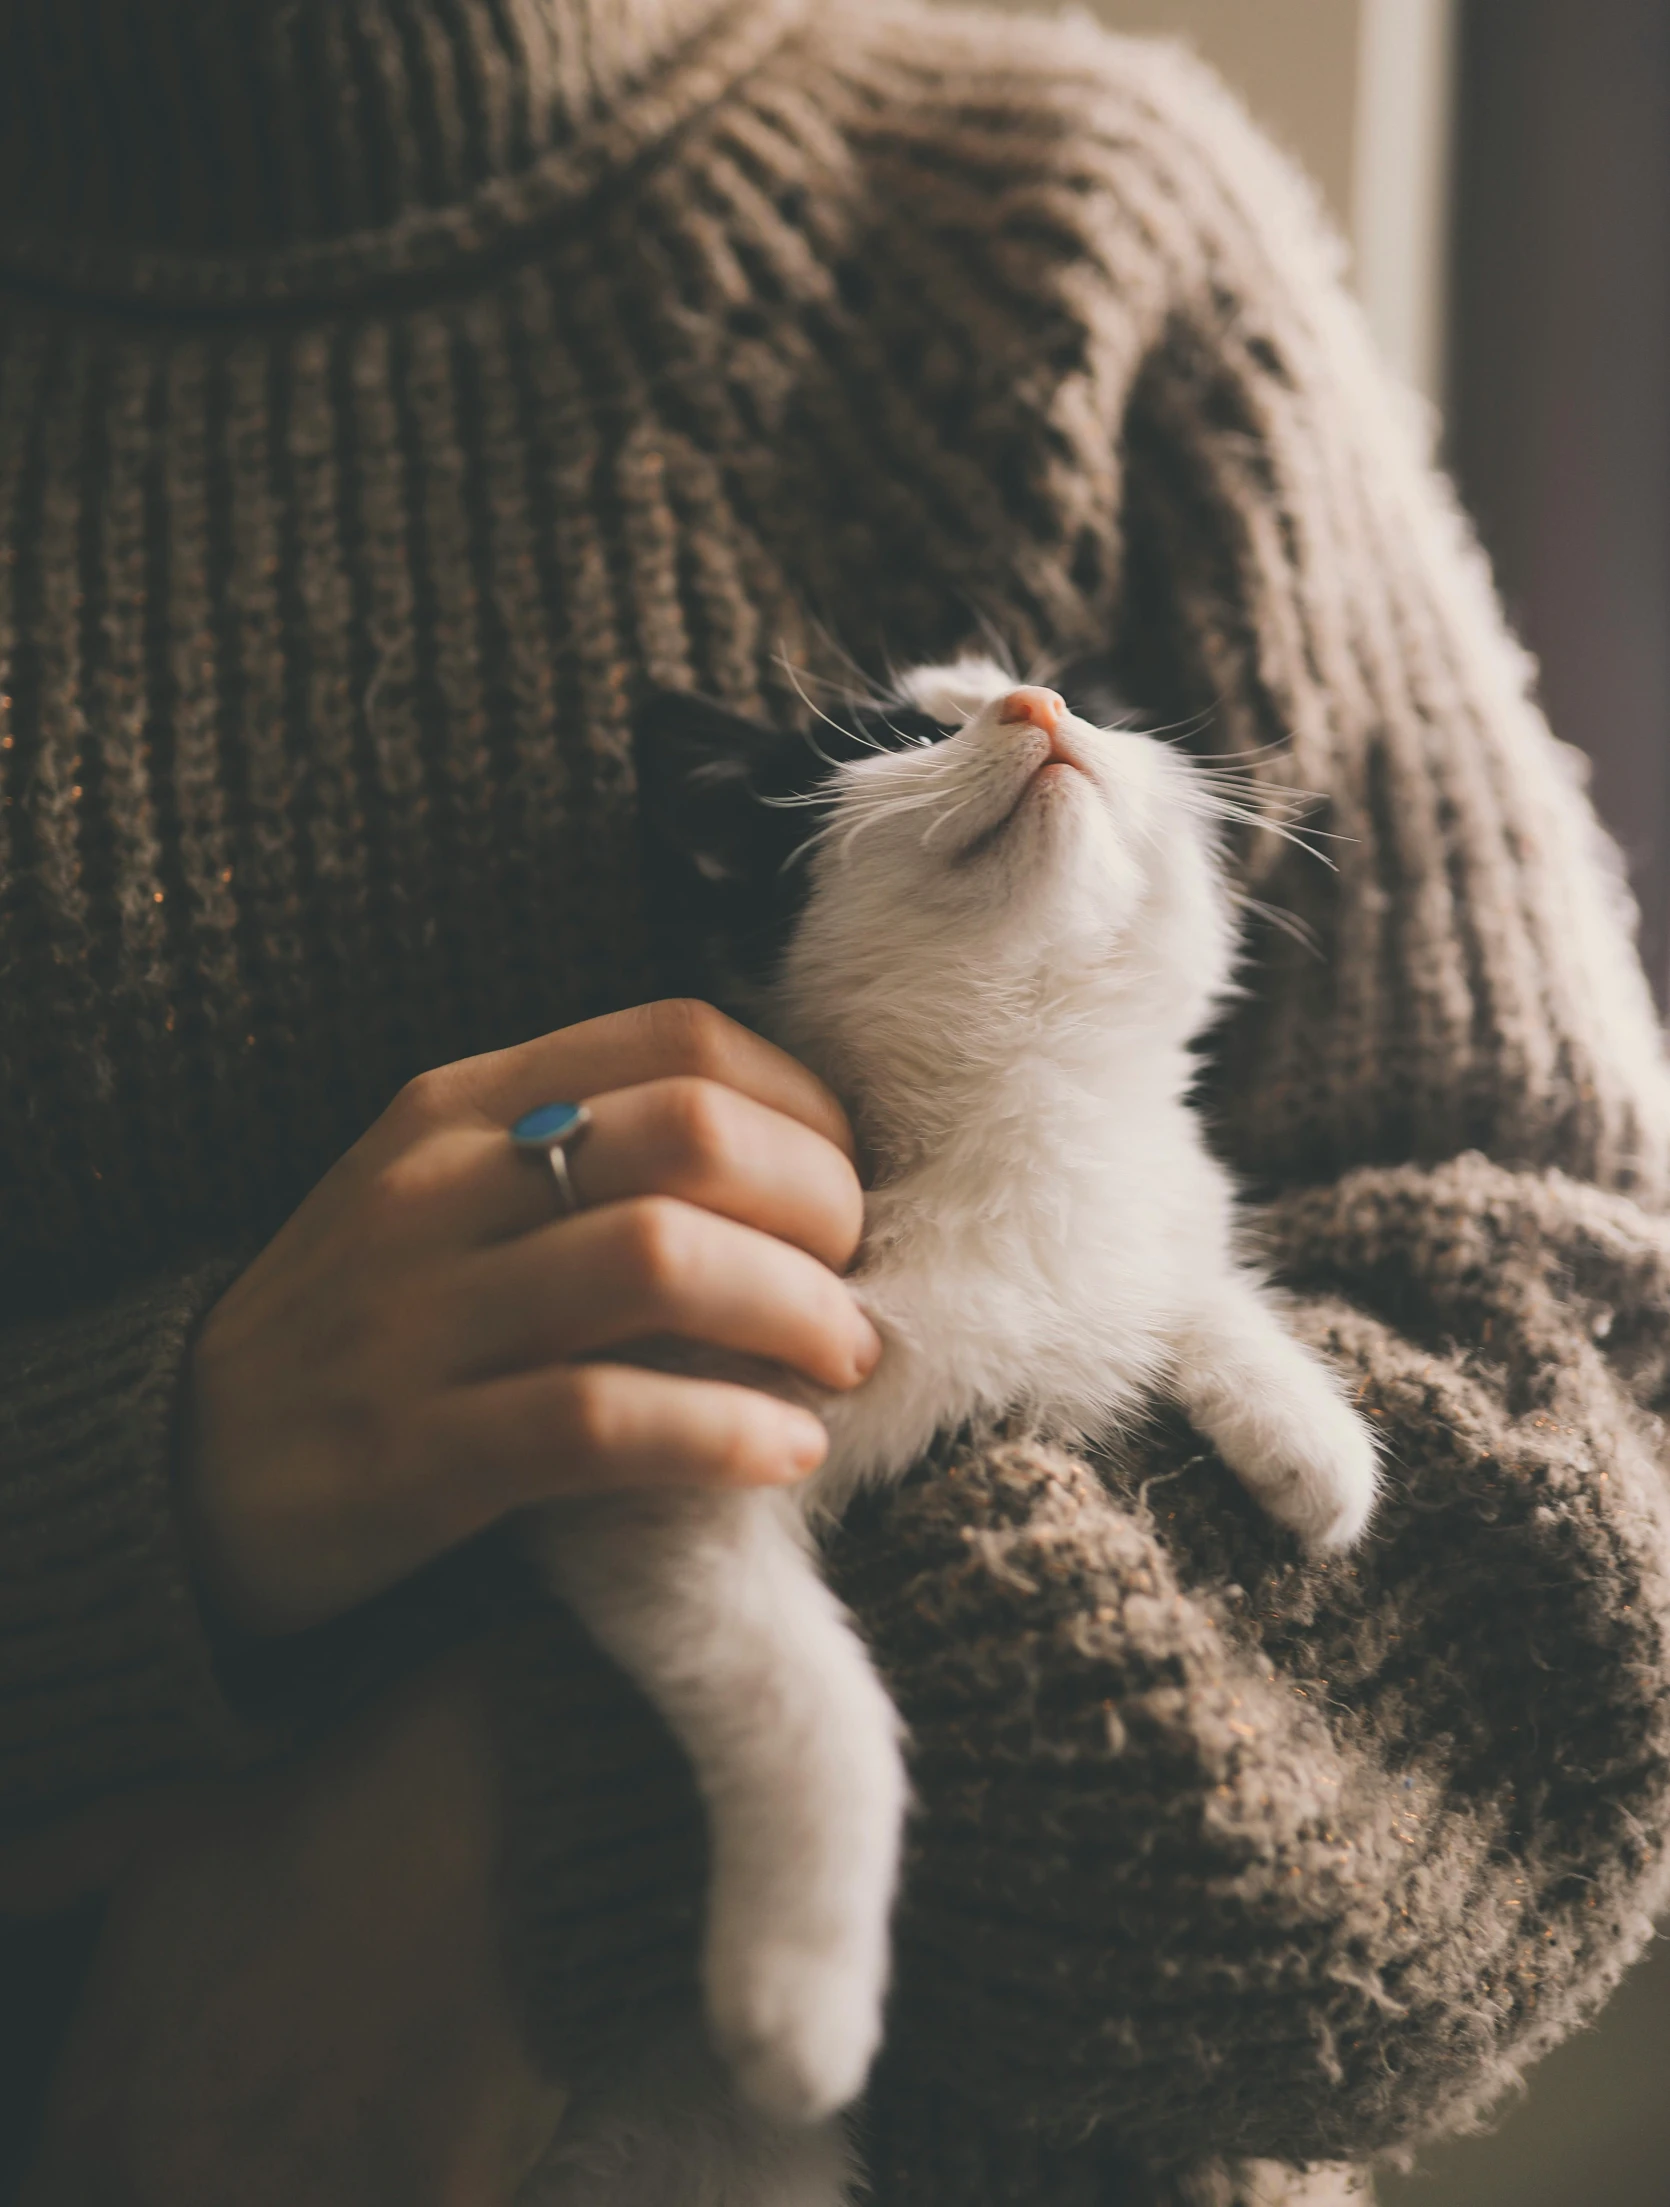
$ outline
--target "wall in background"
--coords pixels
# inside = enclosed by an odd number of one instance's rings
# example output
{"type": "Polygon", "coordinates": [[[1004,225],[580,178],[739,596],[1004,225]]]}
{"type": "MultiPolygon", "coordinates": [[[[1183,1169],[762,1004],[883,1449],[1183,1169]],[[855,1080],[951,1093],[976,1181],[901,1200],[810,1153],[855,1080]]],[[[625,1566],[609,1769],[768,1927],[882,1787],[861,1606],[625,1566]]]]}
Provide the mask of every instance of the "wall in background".
{"type": "Polygon", "coordinates": [[[1453,121],[1457,51],[1457,18],[1454,0],[1360,0],[1350,228],[1358,289],[1386,356],[1403,375],[1435,402],[1442,399],[1445,375],[1453,121]]]}
{"type": "Polygon", "coordinates": [[[1093,0],[1091,11],[1114,29],[1186,38],[1237,89],[1267,130],[1308,168],[1342,227],[1350,223],[1353,206],[1358,94],[1364,11],[1360,0],[1093,0]]]}
{"type": "Polygon", "coordinates": [[[1448,453],[1493,560],[1512,615],[1541,664],[1543,696],[1555,728],[1594,759],[1596,801],[1625,850],[1642,913],[1642,951],[1662,1002],[1670,995],[1670,7],[1651,0],[1466,0],[1462,22],[1448,453]]]}

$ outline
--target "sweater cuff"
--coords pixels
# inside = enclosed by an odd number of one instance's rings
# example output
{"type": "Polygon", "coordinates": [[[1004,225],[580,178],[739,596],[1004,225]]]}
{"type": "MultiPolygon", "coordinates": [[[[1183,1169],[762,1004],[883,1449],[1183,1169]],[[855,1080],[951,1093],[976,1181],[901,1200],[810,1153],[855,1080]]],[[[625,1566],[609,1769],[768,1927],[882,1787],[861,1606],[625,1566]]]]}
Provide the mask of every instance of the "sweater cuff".
{"type": "Polygon", "coordinates": [[[225,1770],[256,1751],[262,1732],[234,1707],[193,1589],[176,1508],[173,1470],[181,1377],[195,1330],[241,1267],[229,1258],[147,1284],[97,1311],[17,1329],[0,1340],[0,1798],[10,1836],[25,1833],[100,1796],[225,1770]]]}
{"type": "Polygon", "coordinates": [[[1013,2202],[1047,2202],[1049,2207],[1375,2207],[1372,2175],[1340,2163],[1299,2166],[1266,2159],[1205,2158],[1163,2172],[1145,2168],[1127,2158],[1104,2130],[1069,2142],[1050,2139],[1014,2119],[1014,2110],[913,2088],[898,2092],[884,2062],[854,2119],[870,2207],[911,2207],[922,2200],[957,2201],[960,2207],[1010,2207],[1013,2202]]]}

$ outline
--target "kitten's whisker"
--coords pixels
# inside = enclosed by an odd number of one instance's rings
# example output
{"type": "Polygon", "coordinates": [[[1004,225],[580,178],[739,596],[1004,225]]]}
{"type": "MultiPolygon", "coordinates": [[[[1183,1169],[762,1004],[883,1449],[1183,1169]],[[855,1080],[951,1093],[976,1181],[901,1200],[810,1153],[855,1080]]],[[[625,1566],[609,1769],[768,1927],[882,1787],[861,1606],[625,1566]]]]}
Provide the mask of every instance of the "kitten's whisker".
{"type": "Polygon", "coordinates": [[[773,795],[756,793],[758,803],[769,809],[790,809],[811,808],[827,803],[827,795],[822,789],[816,789],[809,791],[773,795]]]}
{"type": "Polygon", "coordinates": [[[783,877],[823,840],[829,831],[827,824],[796,847],[780,864],[777,870],[779,878],[783,877]]]}
{"type": "Polygon", "coordinates": [[[1234,777],[1204,780],[1204,785],[1214,793],[1255,803],[1262,808],[1281,813],[1290,813],[1316,809],[1326,801],[1314,792],[1288,792],[1256,781],[1246,782],[1234,777]]]}
{"type": "Polygon", "coordinates": [[[1210,753],[1195,753],[1190,755],[1198,765],[1206,768],[1221,760],[1241,760],[1254,761],[1277,755],[1291,755],[1291,739],[1280,738],[1258,746],[1245,746],[1232,750],[1210,753]]]}
{"type": "Polygon", "coordinates": [[[1218,709],[1216,703],[1172,723],[1152,725],[1142,721],[1140,713],[1134,708],[1129,719],[1112,725],[1123,727],[1137,726],[1142,734],[1175,748],[1209,726],[1218,709]]]}
{"type": "Polygon", "coordinates": [[[866,824],[878,820],[896,817],[931,808],[939,802],[941,791],[930,789],[907,794],[874,799],[862,805],[849,808],[861,812],[866,824]]]}
{"type": "Polygon", "coordinates": [[[796,859],[802,858],[829,842],[839,829],[850,824],[838,818],[827,821],[798,846],[794,854],[796,859]]]}
{"type": "MultiPolygon", "coordinates": [[[[893,723],[883,710],[878,716],[884,725],[898,740],[901,745],[913,748],[931,748],[931,739],[915,736],[908,736],[893,723]]],[[[878,743],[876,748],[881,749],[887,748],[878,743]]]]}
{"type": "Polygon", "coordinates": [[[1270,782],[1267,776],[1234,762],[1242,755],[1230,754],[1203,757],[1192,753],[1190,759],[1191,768],[1197,775],[1210,778],[1237,778],[1257,783],[1261,786],[1282,787],[1283,784],[1270,782]]]}
{"type": "Polygon", "coordinates": [[[1271,904],[1238,891],[1233,893],[1233,900],[1244,913],[1258,918],[1319,960],[1324,956],[1320,939],[1315,928],[1301,917],[1284,907],[1271,904]]]}
{"type": "MultiPolygon", "coordinates": [[[[1317,849],[1307,836],[1324,834],[1318,830],[1303,831],[1290,828],[1277,821],[1253,811],[1231,805],[1197,804],[1194,808],[1199,816],[1214,818],[1272,835],[1325,865],[1331,871],[1339,871],[1336,862],[1325,852],[1317,849]]],[[[1336,836],[1328,839],[1347,842],[1353,838],[1336,836]]]]}
{"type": "MultiPolygon", "coordinates": [[[[837,769],[840,762],[830,757],[809,730],[804,732],[801,739],[816,758],[832,771],[837,769]]],[[[827,716],[821,715],[817,716],[827,720],[827,716]]],[[[827,723],[834,727],[833,721],[827,723]]]]}
{"type": "MultiPolygon", "coordinates": [[[[841,817],[830,824],[829,832],[842,827],[846,830],[841,843],[841,856],[845,859],[856,837],[866,829],[882,822],[941,805],[944,793],[941,787],[934,786],[905,793],[887,792],[868,794],[849,801],[842,809],[841,817]]],[[[956,805],[938,816],[927,832],[930,837],[941,818],[953,817],[964,805],[956,805]]]]}
{"type": "Polygon", "coordinates": [[[1190,769],[1192,778],[1218,788],[1230,787],[1240,789],[1278,803],[1291,804],[1324,802],[1324,793],[1277,782],[1239,768],[1203,760],[1192,760],[1190,769]]]}
{"type": "Polygon", "coordinates": [[[922,809],[933,800],[928,792],[911,797],[844,807],[840,817],[830,823],[829,834],[842,827],[846,830],[840,846],[842,859],[846,858],[854,841],[864,830],[902,813],[922,809]]]}
{"type": "MultiPolygon", "coordinates": [[[[880,738],[867,733],[860,727],[855,726],[848,731],[851,740],[873,755],[889,755],[890,747],[883,743],[880,738]]],[[[854,715],[855,722],[859,716],[855,708],[854,715]]]]}
{"type": "MultiPolygon", "coordinates": [[[[1303,810],[1307,804],[1320,804],[1326,801],[1319,793],[1307,792],[1298,797],[1259,784],[1243,785],[1232,782],[1210,782],[1196,777],[1184,800],[1195,808],[1235,806],[1250,816],[1281,818],[1303,810]]],[[[1333,840],[1351,840],[1334,832],[1318,828],[1306,831],[1333,840]]]]}
{"type": "MultiPolygon", "coordinates": [[[[808,711],[839,735],[847,738],[850,733],[814,702],[802,685],[798,671],[785,656],[779,655],[781,665],[797,695],[808,711]]],[[[841,763],[831,758],[815,743],[808,730],[804,739],[814,755],[834,770],[841,763]]]]}
{"type": "Polygon", "coordinates": [[[1010,642],[1002,633],[988,610],[976,603],[972,607],[976,625],[986,642],[990,659],[1013,678],[1016,671],[1016,662],[1010,642]]]}
{"type": "MultiPolygon", "coordinates": [[[[842,700],[850,705],[854,700],[872,704],[878,702],[870,674],[840,642],[828,624],[820,620],[812,620],[807,623],[829,656],[843,668],[847,679],[844,687],[838,684],[836,677],[815,674],[809,669],[799,670],[808,682],[830,689],[841,687],[842,700]],[[856,691],[852,686],[855,681],[860,686],[856,691]]],[[[785,646],[780,640],[775,656],[776,663],[793,677],[785,646]]]]}
{"type": "Polygon", "coordinates": [[[972,794],[943,811],[929,825],[920,839],[919,847],[925,851],[941,828],[947,825],[967,810],[975,798],[972,794]]]}
{"type": "MultiPolygon", "coordinates": [[[[1241,816],[1249,819],[1256,818],[1295,827],[1303,826],[1317,808],[1301,804],[1291,805],[1268,802],[1264,792],[1230,790],[1203,792],[1196,803],[1216,808],[1231,807],[1241,816]]],[[[1331,832],[1315,826],[1305,831],[1325,837],[1331,832]]]]}

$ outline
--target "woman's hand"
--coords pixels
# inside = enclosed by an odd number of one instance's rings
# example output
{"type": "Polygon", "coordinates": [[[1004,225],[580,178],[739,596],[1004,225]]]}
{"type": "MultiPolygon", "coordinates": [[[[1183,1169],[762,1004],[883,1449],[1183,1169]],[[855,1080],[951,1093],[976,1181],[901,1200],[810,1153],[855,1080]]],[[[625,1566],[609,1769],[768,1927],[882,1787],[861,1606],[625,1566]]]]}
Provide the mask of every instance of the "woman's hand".
{"type": "Polygon", "coordinates": [[[224,1615],[249,1631],[297,1630],[345,1611],[512,1510],[544,1500],[649,1484],[763,1484],[803,1478],[822,1460],[827,1438],[812,1413],[743,1386],[649,1371],[609,1359],[647,1337],[670,1334],[791,1366],[825,1389],[852,1388],[873,1369],[881,1344],[839,1276],[857,1248],[863,1205],[846,1121],[829,1091],[791,1058],[704,1005],[673,1001],[609,1016],[416,1079],[328,1175],[210,1315],[194,1352],[187,1416],[185,1503],[205,1588],[224,1615]],[[507,1139],[510,1123],[551,1099],[586,1100],[594,1123],[569,1160],[580,1211],[559,1219],[549,1176],[507,1139]]]}
{"type": "Polygon", "coordinates": [[[42,2152],[24,2196],[30,2207],[300,2207],[507,2207],[559,2124],[563,2096],[523,2052],[503,1971],[495,1891],[501,1795],[484,1702],[492,1672],[478,1649],[429,1671],[296,1766],[220,1788],[187,1804],[121,1881],[53,2088],[42,2152]]]}

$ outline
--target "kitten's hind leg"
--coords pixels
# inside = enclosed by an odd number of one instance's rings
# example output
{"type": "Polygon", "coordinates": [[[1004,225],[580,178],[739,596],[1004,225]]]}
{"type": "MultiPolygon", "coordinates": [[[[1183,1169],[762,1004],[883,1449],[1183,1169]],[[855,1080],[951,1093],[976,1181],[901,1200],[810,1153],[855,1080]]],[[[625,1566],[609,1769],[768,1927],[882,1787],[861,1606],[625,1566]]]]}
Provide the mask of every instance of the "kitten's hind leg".
{"type": "Polygon", "coordinates": [[[1290,1335],[1252,1282],[1239,1277],[1219,1287],[1194,1310],[1177,1343],[1177,1393],[1191,1420],[1265,1509],[1316,1549],[1342,1549],[1354,1543],[1367,1525],[1378,1484],[1374,1441],[1326,1364],[1290,1335]]]}

